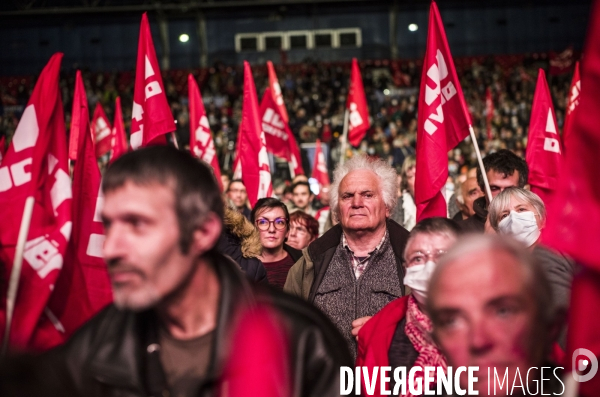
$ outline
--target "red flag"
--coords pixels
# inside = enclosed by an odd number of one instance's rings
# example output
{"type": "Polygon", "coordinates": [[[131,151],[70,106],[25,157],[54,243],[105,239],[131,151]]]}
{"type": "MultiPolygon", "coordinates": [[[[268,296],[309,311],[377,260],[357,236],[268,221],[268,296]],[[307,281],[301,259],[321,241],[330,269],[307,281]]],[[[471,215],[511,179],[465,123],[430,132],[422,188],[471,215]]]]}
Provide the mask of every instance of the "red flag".
{"type": "Polygon", "coordinates": [[[490,140],[493,138],[492,131],[492,122],[494,114],[494,105],[492,96],[491,91],[489,87],[487,87],[486,90],[485,104],[486,114],[486,119],[487,139],[490,140]]]}
{"type": "Polygon", "coordinates": [[[573,50],[572,46],[570,46],[562,52],[558,54],[554,52],[550,52],[550,60],[549,58],[550,69],[549,71],[550,75],[557,75],[564,74],[570,71],[573,64],[573,50]]]}
{"type": "Polygon", "coordinates": [[[258,101],[254,82],[250,66],[247,61],[244,61],[244,84],[242,118],[240,128],[238,134],[238,155],[242,171],[242,179],[247,190],[249,201],[253,207],[257,200],[264,197],[270,197],[272,193],[271,175],[266,146],[265,136],[262,130],[259,115],[258,101]]]}
{"type": "MultiPolygon", "coordinates": [[[[598,236],[600,236],[600,185],[598,181],[597,161],[600,150],[600,114],[597,110],[600,106],[600,32],[600,2],[596,1],[593,6],[581,69],[581,85],[586,88],[580,93],[580,102],[574,119],[564,166],[563,176],[559,180],[556,192],[554,210],[548,214],[547,227],[544,241],[554,248],[571,256],[583,265],[583,271],[576,276],[572,288],[567,343],[567,369],[571,369],[574,363],[577,368],[587,360],[591,364],[590,357],[585,357],[579,349],[589,349],[594,356],[595,361],[600,355],[600,320],[598,316],[593,315],[600,305],[600,257],[598,253],[598,236]]],[[[600,376],[596,375],[587,381],[579,383],[579,395],[586,397],[597,396],[600,385],[600,376]]]]}
{"type": "Polygon", "coordinates": [[[69,176],[67,146],[62,102],[59,89],[59,73],[63,53],[53,55],[41,74],[15,132],[13,139],[0,168],[0,218],[2,222],[0,229],[0,260],[3,264],[2,305],[0,332],[4,333],[6,318],[6,304],[7,282],[12,269],[19,229],[28,197],[35,197],[31,222],[25,246],[23,263],[10,335],[9,345],[14,349],[27,348],[30,344],[35,327],[43,313],[53,316],[46,306],[63,263],[63,258],[71,232],[71,181],[69,176]]]}
{"type": "Polygon", "coordinates": [[[116,100],[114,120],[112,132],[111,143],[112,150],[110,160],[111,163],[123,154],[128,151],[128,145],[124,125],[122,113],[121,102],[120,97],[117,97],[116,100]]]}
{"type": "Polygon", "coordinates": [[[318,182],[321,190],[324,186],[325,187],[330,185],[330,183],[327,166],[323,152],[321,148],[321,141],[317,138],[316,145],[314,163],[312,171],[312,178],[315,178],[318,182]]]}
{"type": "Polygon", "coordinates": [[[267,151],[274,154],[276,156],[284,158],[292,164],[293,170],[295,175],[304,173],[300,163],[300,158],[299,149],[292,132],[280,113],[271,88],[266,88],[260,107],[260,112],[262,124],[262,129],[265,135],[265,139],[267,151]]]}
{"type": "Polygon", "coordinates": [[[278,112],[283,121],[286,125],[289,123],[289,119],[282,95],[282,91],[274,69],[274,67],[271,61],[267,61],[268,72],[269,78],[269,87],[271,90],[271,94],[278,109],[278,112]]]}
{"type": "Polygon", "coordinates": [[[138,47],[132,116],[130,142],[132,149],[151,144],[166,144],[165,134],[176,130],[175,123],[166,97],[149,25],[146,13],[142,17],[138,47]]]}
{"type": "Polygon", "coordinates": [[[558,185],[559,175],[562,164],[562,149],[558,132],[556,118],[549,89],[546,80],[544,71],[540,68],[534,96],[530,121],[526,154],[526,160],[529,167],[529,174],[528,181],[531,186],[531,190],[542,198],[547,207],[549,208],[554,191],[558,185]]]}
{"type": "Polygon", "coordinates": [[[188,80],[189,102],[189,111],[190,117],[189,121],[190,131],[190,150],[192,154],[201,159],[212,166],[215,176],[221,190],[223,190],[220,168],[208,120],[205,109],[198,86],[192,74],[188,74],[188,80]]]}
{"type": "Polygon", "coordinates": [[[108,153],[111,148],[111,141],[112,135],[111,126],[109,121],[100,102],[98,102],[95,108],[92,121],[92,130],[94,138],[96,154],[98,158],[108,153]]]}
{"type": "Polygon", "coordinates": [[[358,146],[364,137],[369,127],[369,116],[365,94],[359,67],[357,60],[353,58],[352,63],[350,85],[346,108],[349,113],[348,140],[354,147],[358,146]]]}
{"type": "Polygon", "coordinates": [[[77,158],[79,130],[80,130],[80,114],[79,110],[83,105],[79,102],[82,98],[86,99],[85,107],[87,108],[87,99],[85,95],[85,88],[81,76],[81,72],[77,69],[76,76],[72,110],[69,143],[69,159],[75,161],[77,158]]]}
{"type": "Polygon", "coordinates": [[[442,193],[448,176],[448,167],[447,152],[453,148],[469,134],[470,118],[448,45],[443,25],[436,3],[432,1],[430,9],[427,45],[422,74],[418,107],[418,123],[416,157],[415,199],[417,206],[417,221],[430,217],[438,216],[447,217],[446,201],[442,193]]]}
{"type": "Polygon", "coordinates": [[[581,88],[580,67],[578,61],[575,66],[572,82],[570,88],[568,101],[564,123],[562,138],[563,143],[563,147],[568,149],[569,145],[568,141],[571,137],[573,128],[573,120],[579,105],[581,88]]]}
{"type": "Polygon", "coordinates": [[[79,91],[81,97],[74,100],[81,105],[80,112],[79,150],[73,172],[73,201],[72,206],[73,232],[66,251],[63,267],[59,275],[47,307],[56,318],[43,317],[38,324],[31,346],[36,350],[45,350],[64,342],[84,323],[112,301],[112,291],[106,264],[102,257],[102,250],[104,235],[100,214],[103,198],[100,188],[101,176],[97,163],[95,150],[89,126],[89,112],[85,92],[79,91]]]}

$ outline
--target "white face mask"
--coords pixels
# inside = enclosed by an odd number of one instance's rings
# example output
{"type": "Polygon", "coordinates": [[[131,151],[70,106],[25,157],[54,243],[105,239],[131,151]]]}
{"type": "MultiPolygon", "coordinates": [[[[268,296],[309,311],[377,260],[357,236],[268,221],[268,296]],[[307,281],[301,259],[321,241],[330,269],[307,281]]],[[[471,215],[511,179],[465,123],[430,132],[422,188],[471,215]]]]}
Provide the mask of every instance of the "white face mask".
{"type": "Polygon", "coordinates": [[[411,288],[413,295],[418,302],[422,304],[425,304],[427,296],[427,289],[430,278],[435,268],[436,264],[432,261],[427,261],[425,264],[408,267],[404,278],[404,284],[411,288]]]}
{"type": "Polygon", "coordinates": [[[538,227],[535,215],[532,211],[516,212],[511,210],[509,215],[498,224],[499,231],[503,234],[511,235],[516,239],[524,243],[528,247],[534,244],[538,239],[541,233],[538,227]]]}

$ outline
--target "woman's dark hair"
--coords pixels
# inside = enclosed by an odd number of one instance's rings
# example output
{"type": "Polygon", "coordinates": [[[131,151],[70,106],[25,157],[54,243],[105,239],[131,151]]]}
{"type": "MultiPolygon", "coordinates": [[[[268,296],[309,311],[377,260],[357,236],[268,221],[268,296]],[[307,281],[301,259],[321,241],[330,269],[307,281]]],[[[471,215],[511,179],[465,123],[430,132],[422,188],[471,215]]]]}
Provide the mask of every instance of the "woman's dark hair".
{"type": "Polygon", "coordinates": [[[251,212],[250,220],[254,224],[256,220],[256,214],[263,211],[276,208],[280,208],[284,211],[285,218],[288,223],[288,230],[289,228],[289,221],[290,217],[289,212],[285,204],[276,198],[269,197],[267,198],[263,198],[258,200],[255,205],[251,212]]]}
{"type": "MultiPolygon", "coordinates": [[[[492,170],[505,176],[512,176],[516,170],[519,176],[518,187],[524,188],[528,181],[528,166],[525,160],[515,154],[509,150],[502,149],[498,151],[490,154],[483,158],[483,163],[486,173],[492,170]]],[[[485,188],[483,178],[480,167],[477,167],[477,182],[482,191],[485,191],[485,188]]]]}
{"type": "Polygon", "coordinates": [[[319,222],[312,216],[302,211],[295,211],[290,215],[290,219],[289,224],[296,222],[306,227],[308,231],[312,237],[318,237],[319,231],[319,222]]]}

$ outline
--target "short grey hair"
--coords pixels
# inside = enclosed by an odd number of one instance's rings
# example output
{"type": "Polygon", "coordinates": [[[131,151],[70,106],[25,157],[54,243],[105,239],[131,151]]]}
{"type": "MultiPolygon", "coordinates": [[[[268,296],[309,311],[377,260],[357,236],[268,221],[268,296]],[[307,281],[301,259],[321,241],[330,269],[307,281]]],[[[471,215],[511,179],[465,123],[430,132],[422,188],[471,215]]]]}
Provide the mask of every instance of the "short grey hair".
{"type": "Polygon", "coordinates": [[[510,209],[510,202],[512,196],[522,201],[531,204],[534,208],[541,220],[542,224],[544,224],[546,220],[546,209],[543,201],[538,195],[526,189],[515,187],[509,187],[496,196],[489,205],[488,213],[490,224],[494,230],[498,231],[498,224],[500,224],[502,212],[510,209]]]}
{"type": "MultiPolygon", "coordinates": [[[[538,320],[543,322],[543,324],[550,325],[554,320],[557,312],[554,304],[552,290],[542,265],[521,242],[517,241],[510,236],[502,235],[478,234],[470,234],[461,237],[446,254],[442,256],[430,279],[429,286],[429,296],[431,296],[440,279],[440,275],[449,264],[459,261],[477,252],[486,251],[503,252],[514,258],[521,266],[528,285],[533,292],[536,305],[538,320]]],[[[427,305],[427,313],[433,313],[433,307],[429,299],[427,305]]],[[[447,277],[460,277],[459,274],[448,272],[447,277]]]]}
{"type": "Polygon", "coordinates": [[[342,179],[352,171],[359,170],[370,170],[378,177],[382,194],[383,200],[388,210],[392,213],[396,205],[398,185],[397,184],[397,172],[387,163],[380,159],[372,159],[364,155],[356,155],[350,159],[343,165],[338,165],[334,171],[334,176],[330,191],[330,202],[332,211],[332,215],[335,221],[339,219],[339,187],[342,179]]]}

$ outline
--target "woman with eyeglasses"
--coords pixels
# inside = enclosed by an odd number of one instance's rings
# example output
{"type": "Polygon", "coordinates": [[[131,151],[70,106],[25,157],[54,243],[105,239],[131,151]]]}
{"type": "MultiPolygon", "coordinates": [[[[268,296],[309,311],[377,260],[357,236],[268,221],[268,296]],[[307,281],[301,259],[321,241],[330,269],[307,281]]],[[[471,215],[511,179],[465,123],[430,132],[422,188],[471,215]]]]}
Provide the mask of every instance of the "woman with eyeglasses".
{"type": "Polygon", "coordinates": [[[280,200],[273,198],[264,198],[257,201],[251,213],[251,221],[258,230],[262,246],[262,253],[259,258],[262,262],[267,272],[267,277],[270,284],[282,290],[285,283],[288,271],[292,266],[301,256],[301,251],[289,246],[285,243],[289,233],[289,213],[287,207],[280,200]]]}
{"type": "MultiPolygon", "coordinates": [[[[413,366],[447,368],[446,360],[431,337],[432,324],[424,309],[427,296],[428,282],[439,258],[457,241],[460,230],[454,221],[444,218],[428,218],[416,224],[409,235],[404,252],[404,261],[405,271],[404,284],[411,289],[411,294],[392,301],[370,319],[353,323],[353,335],[357,335],[358,343],[358,354],[355,366],[368,367],[371,374],[373,367],[405,367],[407,375],[413,366]]],[[[421,390],[425,390],[424,374],[422,370],[415,374],[415,380],[421,383],[421,390]]],[[[381,390],[380,386],[376,385],[374,395],[378,396],[381,390]]],[[[388,390],[393,390],[394,382],[393,377],[388,390]]],[[[407,394],[398,394],[402,396],[411,396],[407,394]]],[[[429,389],[436,389],[430,384],[429,389]]]]}

